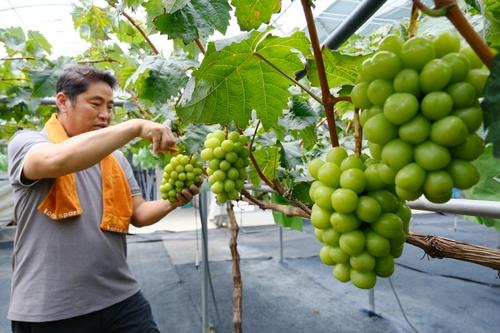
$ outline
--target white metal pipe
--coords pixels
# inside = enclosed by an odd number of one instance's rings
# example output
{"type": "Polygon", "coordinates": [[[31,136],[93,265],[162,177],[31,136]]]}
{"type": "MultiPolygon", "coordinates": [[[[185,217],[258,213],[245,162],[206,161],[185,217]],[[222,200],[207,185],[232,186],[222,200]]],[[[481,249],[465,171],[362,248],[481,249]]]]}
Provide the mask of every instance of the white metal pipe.
{"type": "Polygon", "coordinates": [[[479,216],[495,218],[500,218],[500,202],[498,201],[475,200],[465,199],[450,199],[447,203],[439,204],[433,203],[422,197],[414,201],[407,202],[408,206],[413,209],[438,212],[450,213],[462,215],[479,216]]]}

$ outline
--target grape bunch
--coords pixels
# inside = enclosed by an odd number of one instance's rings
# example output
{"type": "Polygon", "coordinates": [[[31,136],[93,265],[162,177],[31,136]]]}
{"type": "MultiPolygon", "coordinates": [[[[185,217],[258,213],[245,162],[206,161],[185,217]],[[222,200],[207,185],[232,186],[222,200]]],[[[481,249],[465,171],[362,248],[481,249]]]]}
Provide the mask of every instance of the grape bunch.
{"type": "Polygon", "coordinates": [[[249,154],[247,148],[247,137],[243,136],[236,132],[231,132],[227,134],[222,130],[218,130],[208,134],[204,143],[205,147],[201,153],[201,158],[206,161],[208,166],[207,171],[211,191],[216,195],[216,201],[221,204],[225,203],[228,200],[236,200],[239,196],[239,192],[243,189],[247,174],[246,168],[248,165],[249,154]]]}
{"type": "Polygon", "coordinates": [[[479,174],[472,162],[484,151],[484,141],[476,132],[481,126],[484,117],[478,101],[482,95],[489,72],[470,47],[462,47],[459,37],[451,32],[445,32],[432,39],[424,37],[414,37],[404,42],[399,36],[389,35],[380,43],[378,51],[370,58],[363,62],[357,84],[353,88],[351,97],[354,105],[362,110],[360,121],[372,155],[376,159],[381,160],[396,172],[395,190],[400,199],[413,200],[424,194],[427,199],[436,203],[443,203],[451,198],[453,188],[468,189],[479,181],[479,174]]]}
{"type": "Polygon", "coordinates": [[[193,184],[199,184],[201,181],[201,176],[203,172],[202,168],[203,166],[202,162],[195,156],[190,156],[179,154],[179,155],[172,157],[169,163],[165,166],[160,189],[162,199],[167,200],[167,199],[172,203],[177,203],[176,195],[193,184]]]}
{"type": "Polygon", "coordinates": [[[356,287],[366,289],[374,287],[377,277],[390,277],[394,271],[394,258],[401,256],[409,227],[411,211],[391,190],[394,179],[394,171],[384,164],[372,159],[364,161],[353,155],[349,156],[343,148],[337,147],[329,151],[325,160],[315,159],[308,164],[308,170],[315,180],[311,186],[309,194],[314,203],[311,215],[311,222],[315,228],[315,235],[323,245],[319,255],[323,264],[333,266],[333,277],[342,282],[351,281],[356,287]]]}

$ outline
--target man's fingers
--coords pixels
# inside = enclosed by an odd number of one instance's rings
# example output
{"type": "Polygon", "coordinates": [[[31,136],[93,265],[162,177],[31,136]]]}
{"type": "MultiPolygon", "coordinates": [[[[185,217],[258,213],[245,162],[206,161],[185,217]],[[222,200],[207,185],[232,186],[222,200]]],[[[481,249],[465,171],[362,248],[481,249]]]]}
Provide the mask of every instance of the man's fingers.
{"type": "Polygon", "coordinates": [[[153,153],[157,154],[160,150],[161,141],[161,137],[158,137],[158,135],[153,135],[152,138],[153,153]]]}
{"type": "Polygon", "coordinates": [[[183,189],[181,192],[182,196],[188,201],[191,201],[193,197],[193,193],[189,192],[191,191],[187,189],[183,189]]]}
{"type": "Polygon", "coordinates": [[[198,194],[199,192],[199,187],[193,184],[193,186],[192,184],[189,188],[189,191],[194,195],[198,194]]]}

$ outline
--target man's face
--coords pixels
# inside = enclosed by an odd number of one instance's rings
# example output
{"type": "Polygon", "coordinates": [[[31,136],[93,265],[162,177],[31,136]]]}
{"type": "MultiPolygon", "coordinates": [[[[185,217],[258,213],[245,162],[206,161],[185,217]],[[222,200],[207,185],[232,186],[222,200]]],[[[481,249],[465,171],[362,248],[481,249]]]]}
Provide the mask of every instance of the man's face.
{"type": "Polygon", "coordinates": [[[113,97],[113,92],[110,86],[104,82],[95,82],[89,84],[87,91],[77,96],[76,100],[72,102],[65,96],[55,96],[61,104],[58,104],[59,110],[58,118],[62,123],[69,137],[86,132],[108,127],[112,119],[113,97]]]}

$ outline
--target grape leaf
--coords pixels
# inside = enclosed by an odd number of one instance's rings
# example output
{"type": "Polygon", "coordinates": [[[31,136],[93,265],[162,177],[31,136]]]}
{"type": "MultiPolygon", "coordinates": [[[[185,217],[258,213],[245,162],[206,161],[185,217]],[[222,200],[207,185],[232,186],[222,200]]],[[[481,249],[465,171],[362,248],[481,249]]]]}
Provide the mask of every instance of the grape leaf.
{"type": "Polygon", "coordinates": [[[263,23],[269,23],[272,14],[279,12],[281,9],[281,0],[232,0],[231,2],[235,9],[235,15],[241,30],[245,30],[247,31],[258,28],[263,23]]]}
{"type": "Polygon", "coordinates": [[[493,143],[493,155],[498,158],[500,157],[500,113],[497,111],[500,110],[500,94],[498,93],[500,90],[500,55],[498,55],[494,58],[490,74],[490,75],[486,83],[485,90],[484,99],[482,103],[482,107],[484,112],[484,126],[487,131],[486,141],[493,143]]]}
{"type": "Polygon", "coordinates": [[[156,17],[153,21],[155,27],[160,33],[167,34],[170,39],[181,38],[186,45],[197,38],[204,38],[210,36],[216,29],[224,35],[229,24],[230,15],[229,12],[231,8],[226,0],[191,0],[187,5],[173,13],[167,13],[156,17]]]}
{"type": "Polygon", "coordinates": [[[25,35],[23,30],[19,27],[12,27],[4,29],[0,29],[0,41],[4,44],[6,51],[8,55],[13,55],[24,50],[25,46],[25,35]]]}
{"type": "Polygon", "coordinates": [[[173,13],[181,9],[187,5],[190,1],[191,0],[165,0],[164,3],[165,3],[165,7],[166,13],[173,13]]]}
{"type": "Polygon", "coordinates": [[[496,1],[488,0],[484,2],[485,6],[484,15],[487,21],[486,28],[486,39],[489,45],[494,48],[498,51],[500,51],[500,4],[496,1]]]}
{"type": "Polygon", "coordinates": [[[208,133],[213,132],[213,128],[206,126],[193,125],[189,125],[185,130],[184,135],[178,138],[177,145],[182,145],[185,152],[189,154],[196,154],[204,148],[204,140],[208,133]]]}
{"type": "Polygon", "coordinates": [[[304,67],[298,54],[292,50],[297,50],[306,56],[310,54],[309,41],[303,32],[296,32],[288,37],[282,38],[273,36],[265,32],[253,32],[249,38],[237,43],[230,44],[217,52],[214,46],[209,47],[210,51],[205,57],[199,69],[192,73],[195,79],[189,82],[182,97],[177,105],[177,113],[182,120],[195,122],[229,124],[232,120],[240,127],[246,127],[254,109],[265,130],[277,127],[277,121],[287,107],[288,100],[291,95],[287,88],[293,83],[264,61],[263,57],[286,73],[292,75],[304,67]]]}
{"type": "Polygon", "coordinates": [[[26,49],[29,53],[35,57],[37,57],[42,54],[43,50],[44,51],[48,53],[51,53],[52,46],[51,45],[43,35],[37,31],[28,30],[28,40],[26,43],[26,49]]]}
{"type": "Polygon", "coordinates": [[[292,106],[289,111],[283,117],[279,119],[278,123],[285,128],[292,130],[302,130],[311,125],[315,124],[319,119],[318,115],[312,108],[306,100],[304,100],[297,96],[292,97],[292,106]]]}
{"type": "Polygon", "coordinates": [[[112,32],[113,22],[111,16],[111,12],[96,6],[92,5],[89,7],[75,7],[72,13],[74,26],[80,33],[81,38],[91,42],[94,40],[103,40],[108,39],[108,34],[112,32]]]}
{"type": "Polygon", "coordinates": [[[166,102],[169,98],[176,95],[181,87],[185,85],[188,80],[185,70],[197,64],[192,60],[181,57],[175,56],[166,59],[160,56],[147,56],[134,73],[128,78],[125,88],[134,82],[138,87],[139,93],[139,97],[152,101],[157,101],[162,103],[166,102]]]}
{"type": "Polygon", "coordinates": [[[44,70],[34,70],[30,71],[31,78],[33,83],[33,87],[32,96],[35,97],[47,97],[55,95],[58,73],[52,69],[46,69],[44,70]]]}
{"type": "Polygon", "coordinates": [[[302,154],[301,147],[297,141],[293,142],[282,142],[278,141],[280,148],[280,162],[283,167],[287,169],[292,169],[296,166],[302,164],[302,158],[301,160],[302,154]]]}
{"type": "MultiPolygon", "coordinates": [[[[331,88],[347,85],[354,85],[359,73],[359,69],[362,63],[370,55],[360,56],[353,56],[344,54],[324,48],[322,52],[329,86],[331,88]]],[[[319,78],[317,70],[316,61],[312,59],[308,62],[307,71],[307,75],[312,85],[318,87],[320,86],[319,78]]]]}

